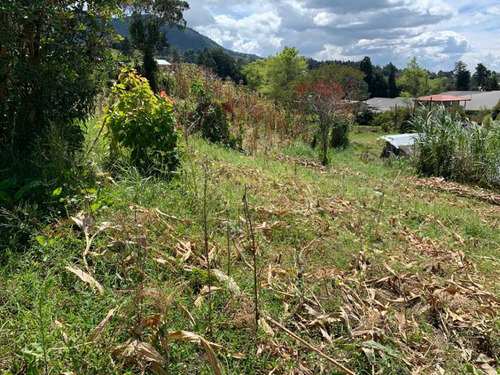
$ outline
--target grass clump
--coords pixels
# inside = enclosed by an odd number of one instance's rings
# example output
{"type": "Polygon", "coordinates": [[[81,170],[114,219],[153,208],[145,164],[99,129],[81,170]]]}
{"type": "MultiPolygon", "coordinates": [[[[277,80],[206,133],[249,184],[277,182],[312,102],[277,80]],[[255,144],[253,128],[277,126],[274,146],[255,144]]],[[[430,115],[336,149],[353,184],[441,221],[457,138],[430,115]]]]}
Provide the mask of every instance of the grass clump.
{"type": "Polygon", "coordinates": [[[459,115],[451,115],[443,106],[434,112],[430,112],[424,115],[418,113],[412,121],[413,126],[421,135],[416,142],[414,162],[417,171],[423,176],[437,176],[462,182],[476,183],[489,186],[495,185],[499,187],[500,179],[500,123],[491,121],[484,127],[468,120],[462,120],[459,115]]]}

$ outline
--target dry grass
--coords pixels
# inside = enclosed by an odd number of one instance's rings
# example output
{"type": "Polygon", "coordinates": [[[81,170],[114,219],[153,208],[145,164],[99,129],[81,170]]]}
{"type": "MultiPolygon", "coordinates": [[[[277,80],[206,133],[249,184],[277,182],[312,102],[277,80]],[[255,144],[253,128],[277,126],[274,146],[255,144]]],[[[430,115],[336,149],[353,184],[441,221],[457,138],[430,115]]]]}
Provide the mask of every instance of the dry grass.
{"type": "Polygon", "coordinates": [[[463,186],[417,180],[402,169],[362,156],[352,149],[332,154],[333,166],[325,167],[290,148],[249,156],[193,139],[188,147],[189,158],[178,181],[168,182],[120,175],[115,185],[103,180],[107,195],[115,200],[112,207],[78,216],[86,226],[61,221],[40,234],[48,238],[58,233],[63,239],[50,247],[34,246],[34,252],[13,257],[0,279],[6,287],[0,293],[0,316],[5,323],[0,327],[0,365],[13,372],[41,371],[47,366],[52,373],[146,373],[332,374],[344,368],[358,374],[414,374],[461,373],[471,367],[491,374],[500,356],[498,263],[500,236],[499,212],[492,193],[463,186]],[[40,343],[40,335],[31,329],[30,320],[47,322],[46,361],[31,343],[40,343]],[[39,313],[30,308],[39,298],[27,292],[27,285],[36,291],[41,283],[48,283],[52,289],[39,313]],[[254,286],[258,287],[260,326],[255,326],[254,286]],[[202,195],[204,176],[208,176],[204,224],[202,195]],[[80,280],[63,269],[67,266],[80,270],[80,280]],[[102,286],[102,295],[92,289],[92,278],[102,286]],[[207,317],[209,303],[212,310],[210,341],[207,317]],[[248,210],[240,201],[247,188],[248,210]],[[225,276],[229,256],[231,276],[225,276]],[[253,230],[245,229],[250,216],[253,230]],[[228,227],[231,246],[227,255],[228,227]]]}

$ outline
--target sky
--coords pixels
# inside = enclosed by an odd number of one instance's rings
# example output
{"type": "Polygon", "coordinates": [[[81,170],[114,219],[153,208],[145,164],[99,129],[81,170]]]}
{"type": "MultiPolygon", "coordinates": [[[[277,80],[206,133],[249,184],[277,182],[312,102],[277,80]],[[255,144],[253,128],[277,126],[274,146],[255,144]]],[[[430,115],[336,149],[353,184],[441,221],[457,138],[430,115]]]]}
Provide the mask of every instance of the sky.
{"type": "Polygon", "coordinates": [[[229,49],[266,57],[282,50],[284,46],[296,46],[302,55],[320,60],[359,60],[366,56],[370,56],[374,64],[384,65],[390,62],[403,69],[412,57],[416,56],[421,66],[432,71],[452,70],[456,61],[463,60],[472,72],[479,61],[492,70],[500,71],[500,1],[484,0],[260,0],[253,1],[236,0],[188,0],[191,9],[184,14],[189,26],[229,49]]]}

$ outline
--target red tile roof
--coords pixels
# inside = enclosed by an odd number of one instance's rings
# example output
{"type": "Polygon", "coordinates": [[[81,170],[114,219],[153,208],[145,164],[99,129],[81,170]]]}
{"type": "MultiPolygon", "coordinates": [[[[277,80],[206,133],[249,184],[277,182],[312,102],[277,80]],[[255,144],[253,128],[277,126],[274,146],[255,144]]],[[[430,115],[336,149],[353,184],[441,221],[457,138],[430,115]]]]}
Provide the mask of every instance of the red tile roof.
{"type": "Polygon", "coordinates": [[[452,95],[430,95],[428,96],[423,96],[416,99],[418,101],[424,101],[443,102],[466,101],[468,101],[472,100],[470,98],[460,97],[452,95]]]}

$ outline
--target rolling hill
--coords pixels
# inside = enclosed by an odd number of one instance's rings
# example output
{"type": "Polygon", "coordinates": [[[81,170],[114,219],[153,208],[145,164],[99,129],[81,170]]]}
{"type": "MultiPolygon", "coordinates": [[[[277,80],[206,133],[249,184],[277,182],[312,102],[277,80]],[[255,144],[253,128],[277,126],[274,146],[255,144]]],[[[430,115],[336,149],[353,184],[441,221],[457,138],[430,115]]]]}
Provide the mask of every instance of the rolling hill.
{"type": "MultiPolygon", "coordinates": [[[[176,47],[183,53],[188,50],[191,49],[195,51],[203,50],[206,48],[210,49],[217,48],[223,50],[235,58],[241,58],[247,61],[252,61],[260,58],[256,55],[243,53],[230,50],[223,47],[208,37],[203,35],[191,28],[187,27],[184,29],[180,30],[176,28],[169,28],[165,28],[167,36],[167,40],[171,48],[176,47]]],[[[113,23],[117,33],[125,37],[129,37],[128,25],[131,19],[126,17],[124,21],[120,21],[118,20],[113,23]]]]}

